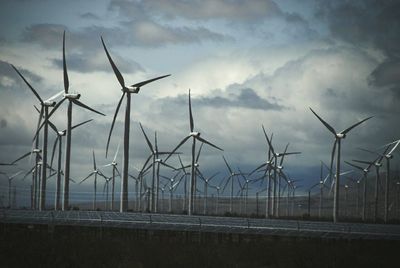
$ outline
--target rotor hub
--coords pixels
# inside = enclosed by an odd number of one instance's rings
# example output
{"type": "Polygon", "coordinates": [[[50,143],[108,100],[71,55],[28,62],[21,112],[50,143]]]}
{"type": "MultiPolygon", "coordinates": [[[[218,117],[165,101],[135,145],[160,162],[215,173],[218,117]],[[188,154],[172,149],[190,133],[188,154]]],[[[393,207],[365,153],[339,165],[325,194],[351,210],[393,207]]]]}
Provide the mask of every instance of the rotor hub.
{"type": "Polygon", "coordinates": [[[65,98],[73,100],[75,99],[76,100],[80,98],[81,94],[77,93],[65,93],[64,96],[65,98]]]}
{"type": "Polygon", "coordinates": [[[190,132],[190,134],[189,135],[193,137],[199,137],[200,136],[200,132],[190,132]]]}

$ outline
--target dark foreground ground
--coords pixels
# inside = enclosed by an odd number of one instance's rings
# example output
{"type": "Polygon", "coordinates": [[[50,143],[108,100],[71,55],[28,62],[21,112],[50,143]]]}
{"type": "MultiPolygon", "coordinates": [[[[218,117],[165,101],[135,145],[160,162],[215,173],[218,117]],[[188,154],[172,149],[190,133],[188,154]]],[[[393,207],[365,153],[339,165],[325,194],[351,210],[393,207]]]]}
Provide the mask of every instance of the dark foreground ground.
{"type": "Polygon", "coordinates": [[[400,242],[396,241],[334,240],[294,238],[262,237],[243,235],[236,235],[158,231],[153,231],[118,229],[102,229],[91,227],[63,227],[35,226],[2,224],[0,232],[0,267],[191,267],[346,267],[400,267],[399,257],[400,242]]]}

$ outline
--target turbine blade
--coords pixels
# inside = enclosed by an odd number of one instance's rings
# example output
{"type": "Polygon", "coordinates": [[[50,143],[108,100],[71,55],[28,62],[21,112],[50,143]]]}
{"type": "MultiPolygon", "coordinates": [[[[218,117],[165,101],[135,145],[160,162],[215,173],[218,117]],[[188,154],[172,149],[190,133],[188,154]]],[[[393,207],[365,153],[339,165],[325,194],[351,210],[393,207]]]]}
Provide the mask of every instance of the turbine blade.
{"type": "Polygon", "coordinates": [[[144,130],[141,123],[139,122],[140,127],[145,138],[148,146],[149,147],[152,154],[154,154],[154,150],[153,147],[144,130]]]}
{"type": "Polygon", "coordinates": [[[67,70],[65,54],[65,32],[64,30],[63,37],[63,71],[64,89],[65,93],[68,93],[69,87],[69,82],[67,70]]]}
{"type": "Polygon", "coordinates": [[[58,134],[58,131],[56,127],[52,122],[48,120],[47,122],[52,130],[57,134],[58,134]]]}
{"type": "Polygon", "coordinates": [[[91,120],[87,120],[78,124],[71,127],[71,130],[76,128],[89,122],[93,121],[93,119],[89,119],[91,120]]]}
{"type": "Polygon", "coordinates": [[[88,106],[76,99],[72,100],[73,103],[79,106],[81,106],[81,107],[96,113],[104,116],[106,115],[102,113],[98,111],[97,111],[92,108],[88,106]]]}
{"type": "Polygon", "coordinates": [[[15,66],[11,64],[12,67],[18,74],[23,80],[28,87],[30,88],[33,93],[37,98],[42,105],[45,103],[43,101],[37,92],[29,83],[24,77],[16,68],[15,66]]]}
{"type": "Polygon", "coordinates": [[[290,154],[288,153],[287,152],[287,148],[288,150],[289,143],[288,143],[285,148],[284,153],[282,155],[281,160],[279,165],[282,166],[285,155],[290,154]]]}
{"type": "Polygon", "coordinates": [[[189,107],[190,123],[190,131],[193,132],[194,128],[194,122],[192,112],[191,102],[191,98],[190,89],[189,90],[189,107]]]}
{"type": "Polygon", "coordinates": [[[179,155],[178,154],[179,161],[181,165],[181,167],[185,174],[187,174],[187,173],[181,159],[179,155]]]}
{"type": "Polygon", "coordinates": [[[124,79],[120,72],[113,61],[108,51],[104,42],[103,38],[101,36],[101,40],[108,59],[117,78],[122,88],[125,88],[125,84],[124,79]]]}
{"type": "Polygon", "coordinates": [[[335,140],[332,151],[331,156],[331,161],[329,170],[330,174],[330,178],[332,178],[333,174],[333,163],[335,156],[336,147],[337,143],[337,139],[335,139],[335,140]]]}
{"type": "Polygon", "coordinates": [[[199,160],[199,159],[203,145],[205,144],[203,143],[201,143],[201,144],[196,157],[196,164],[199,160]]]}
{"type": "Polygon", "coordinates": [[[166,77],[170,76],[170,74],[166,75],[165,75],[154,78],[140,82],[132,85],[132,87],[136,87],[139,88],[145,85],[154,81],[159,80],[166,77]]]}
{"type": "Polygon", "coordinates": [[[116,159],[119,151],[120,143],[119,141],[116,152],[113,159],[113,162],[116,162],[116,159]]]}
{"type": "Polygon", "coordinates": [[[347,161],[344,161],[345,163],[353,167],[362,171],[364,170],[362,167],[358,166],[347,161]]]}
{"type": "Polygon", "coordinates": [[[229,171],[230,175],[234,173],[233,172],[231,168],[226,160],[224,156],[222,156],[225,163],[229,171]]]}
{"type": "Polygon", "coordinates": [[[96,164],[95,155],[94,150],[92,150],[93,162],[93,167],[95,171],[97,169],[96,164]]]}
{"type": "Polygon", "coordinates": [[[336,136],[337,133],[336,133],[335,129],[331,126],[325,121],[315,112],[313,111],[311,107],[308,108],[312,111],[312,112],[325,126],[330,132],[336,136]]]}
{"type": "Polygon", "coordinates": [[[31,153],[32,152],[27,152],[27,153],[23,155],[17,159],[12,162],[11,161],[11,165],[13,165],[17,162],[30,155],[31,153]]]}
{"type": "Polygon", "coordinates": [[[275,153],[274,149],[272,145],[272,135],[271,138],[271,142],[269,139],[267,134],[266,133],[264,126],[262,125],[263,132],[265,137],[267,141],[269,146],[269,151],[270,149],[273,154],[274,156],[275,154],[275,153]]]}
{"type": "Polygon", "coordinates": [[[107,159],[109,145],[111,136],[115,122],[117,115],[123,99],[125,95],[125,92],[124,92],[121,97],[117,105],[116,111],[115,111],[111,126],[107,141],[106,148],[106,157],[107,159]]]}
{"type": "Polygon", "coordinates": [[[250,176],[255,172],[268,164],[265,163],[263,164],[262,164],[252,171],[250,172],[249,176],[250,176]]]}
{"type": "Polygon", "coordinates": [[[174,170],[178,170],[172,166],[167,164],[163,162],[160,162],[161,165],[165,166],[174,170]]]}
{"type": "Polygon", "coordinates": [[[364,122],[372,118],[373,116],[369,117],[368,117],[362,120],[346,129],[339,133],[344,134],[346,134],[347,133],[354,128],[364,122]]]}
{"type": "Polygon", "coordinates": [[[222,190],[222,194],[226,188],[228,184],[230,179],[232,179],[232,176],[229,176],[222,190]]]}
{"type": "Polygon", "coordinates": [[[59,139],[61,139],[61,136],[58,136],[58,134],[53,145],[51,160],[50,165],[52,167],[55,154],[57,143],[58,145],[59,139]]]}
{"type": "Polygon", "coordinates": [[[221,151],[222,151],[224,150],[219,147],[200,137],[201,136],[195,136],[196,139],[213,147],[221,151]]]}
{"type": "Polygon", "coordinates": [[[184,138],[172,151],[167,157],[164,162],[166,162],[175,151],[188,140],[191,136],[188,136],[184,138]]]}
{"type": "Polygon", "coordinates": [[[67,98],[64,98],[58,102],[49,113],[47,119],[49,119],[60,106],[66,99],[67,98]]]}
{"type": "Polygon", "coordinates": [[[92,172],[80,182],[78,183],[81,184],[82,183],[89,178],[95,173],[92,172]]]}
{"type": "Polygon", "coordinates": [[[369,164],[367,165],[372,165],[375,163],[373,162],[361,160],[351,160],[358,163],[369,164]]]}
{"type": "Polygon", "coordinates": [[[220,173],[218,172],[214,173],[208,180],[209,182],[220,173]]]}
{"type": "Polygon", "coordinates": [[[400,140],[399,139],[388,153],[388,155],[391,155],[396,149],[399,145],[400,144],[400,140]]]}

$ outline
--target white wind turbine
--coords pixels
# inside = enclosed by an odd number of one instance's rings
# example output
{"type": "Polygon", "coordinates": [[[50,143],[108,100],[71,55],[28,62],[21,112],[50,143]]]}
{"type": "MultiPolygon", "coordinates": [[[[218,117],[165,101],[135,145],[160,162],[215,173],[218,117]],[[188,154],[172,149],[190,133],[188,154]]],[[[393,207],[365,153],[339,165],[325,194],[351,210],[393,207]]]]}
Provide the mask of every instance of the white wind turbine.
{"type": "Polygon", "coordinates": [[[13,179],[17,176],[23,172],[24,171],[18,171],[18,172],[9,176],[9,175],[3,172],[0,172],[0,174],[4,175],[7,178],[8,182],[8,205],[10,209],[11,207],[11,184],[13,179]]]}
{"type": "Polygon", "coordinates": [[[92,151],[93,159],[93,171],[90,172],[88,176],[83,179],[79,184],[81,184],[88,179],[94,175],[94,188],[93,205],[93,210],[96,210],[97,192],[97,175],[99,175],[105,179],[107,180],[107,179],[97,167],[96,162],[94,151],[92,151]]]}
{"type": "Polygon", "coordinates": [[[65,146],[65,156],[64,177],[63,200],[62,206],[62,210],[69,210],[69,191],[70,173],[71,151],[71,144],[72,132],[71,134],[72,126],[72,108],[74,104],[88,110],[101,115],[105,116],[105,114],[97,111],[83,103],[79,101],[81,94],[77,93],[71,93],[69,90],[69,81],[66,62],[65,51],[65,30],[63,33],[63,74],[64,90],[63,99],[57,103],[53,110],[49,114],[47,118],[50,118],[56,109],[66,100],[68,100],[67,115],[66,143],[65,146]]]}
{"type": "Polygon", "coordinates": [[[391,143],[385,145],[380,148],[385,147],[387,147],[386,148],[385,152],[381,154],[381,153],[363,149],[362,150],[379,155],[381,157],[385,158],[386,162],[386,173],[385,188],[385,192],[384,213],[384,222],[386,223],[388,219],[389,201],[389,191],[390,171],[390,161],[393,157],[394,152],[398,147],[400,143],[400,139],[391,143]],[[392,146],[393,144],[393,147],[389,150],[390,146],[392,146]],[[389,152],[386,151],[390,150],[389,151],[389,152]]]}
{"type": "MultiPolygon", "coordinates": [[[[57,171],[56,187],[55,196],[55,210],[60,210],[61,208],[61,194],[60,196],[61,188],[61,177],[63,172],[61,167],[62,159],[62,138],[67,135],[66,134],[67,130],[65,129],[61,131],[59,131],[55,125],[49,121],[48,122],[48,123],[51,128],[55,133],[57,136],[53,145],[52,154],[50,164],[51,168],[52,167],[56,149],[56,148],[58,144],[58,150],[57,171]]],[[[92,121],[94,119],[90,119],[75,125],[71,127],[71,131],[76,128],[85,124],[92,121]]]]}
{"type": "Polygon", "coordinates": [[[111,163],[107,164],[101,167],[112,167],[112,175],[111,179],[112,183],[111,188],[111,208],[112,212],[114,210],[115,196],[115,179],[117,174],[120,178],[121,176],[121,175],[117,167],[118,163],[117,162],[117,158],[119,150],[120,144],[118,144],[117,149],[115,153],[114,157],[111,163]]]}
{"type": "MultiPolygon", "coordinates": [[[[39,123],[43,117],[44,122],[43,123],[44,128],[43,133],[42,156],[42,161],[45,167],[47,166],[47,156],[48,134],[48,128],[49,108],[53,106],[52,113],[58,108],[54,100],[58,97],[63,93],[62,91],[53,96],[46,100],[43,100],[37,92],[17,69],[13,64],[12,67],[18,74],[23,80],[33,93],[39,101],[41,106],[40,112],[39,123]]],[[[47,168],[42,168],[41,173],[40,197],[39,200],[39,210],[44,210],[46,202],[46,188],[47,172],[47,168]]],[[[38,128],[37,132],[40,130],[38,128]]]]}
{"type": "Polygon", "coordinates": [[[193,208],[194,195],[196,190],[195,171],[195,152],[196,140],[207,144],[219,150],[223,151],[222,149],[215,145],[200,137],[200,132],[194,132],[194,120],[193,120],[191,104],[190,89],[189,90],[189,111],[190,127],[190,131],[189,135],[182,140],[169,155],[165,161],[181,146],[188,140],[192,137],[192,153],[191,172],[190,189],[189,200],[188,215],[192,215],[193,208]]]}
{"type": "Polygon", "coordinates": [[[122,75],[116,66],[111,57],[108,51],[104,42],[103,38],[101,36],[101,40],[106,54],[112,68],[121,86],[122,95],[119,101],[114,115],[109,134],[106,147],[106,157],[107,157],[110,140],[113,129],[117,115],[123,99],[126,95],[126,105],[124,127],[124,137],[123,166],[121,182],[121,193],[120,212],[127,211],[128,207],[128,178],[129,156],[129,136],[130,128],[131,98],[131,94],[137,94],[143,86],[154,81],[170,76],[171,75],[166,75],[158,77],[134,84],[130,86],[126,86],[124,79],[122,75]]]}
{"type": "Polygon", "coordinates": [[[354,128],[364,122],[368,120],[373,117],[368,117],[352,125],[344,130],[340,132],[336,132],[336,130],[326,122],[310,108],[311,112],[315,115],[328,130],[334,135],[335,139],[331,156],[331,160],[330,169],[332,172],[334,157],[335,157],[336,147],[337,146],[336,172],[335,180],[336,180],[334,193],[333,216],[333,221],[336,222],[338,221],[339,205],[339,196],[340,174],[340,168],[341,146],[341,140],[345,138],[348,132],[349,132],[354,128]]]}

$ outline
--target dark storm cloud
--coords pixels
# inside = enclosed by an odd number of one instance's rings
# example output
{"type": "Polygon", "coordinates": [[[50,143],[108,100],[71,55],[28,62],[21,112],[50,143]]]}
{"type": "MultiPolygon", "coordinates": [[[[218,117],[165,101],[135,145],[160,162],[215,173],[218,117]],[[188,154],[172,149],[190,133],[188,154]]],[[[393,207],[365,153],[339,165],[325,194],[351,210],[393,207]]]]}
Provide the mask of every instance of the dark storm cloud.
{"type": "Polygon", "coordinates": [[[145,13],[156,15],[160,15],[166,18],[174,18],[179,17],[187,19],[201,20],[216,19],[230,19],[250,21],[257,20],[261,18],[281,15],[282,13],[279,7],[274,1],[267,0],[256,0],[248,2],[239,0],[211,0],[199,1],[201,0],[189,1],[176,0],[168,1],[155,0],[145,1],[113,0],[110,4],[110,9],[115,9],[126,16],[139,16],[145,13]]]}
{"type": "Polygon", "coordinates": [[[100,17],[95,14],[91,12],[87,12],[82,14],[81,13],[80,17],[85,19],[94,20],[100,20],[100,17]]]}
{"type": "Polygon", "coordinates": [[[318,17],[325,19],[332,34],[335,38],[339,38],[351,43],[358,47],[364,47],[371,46],[382,51],[385,55],[388,58],[376,68],[371,74],[369,79],[371,84],[378,87],[390,85],[392,89],[400,91],[400,80],[396,78],[395,72],[399,70],[400,62],[400,33],[400,2],[396,1],[336,1],[335,2],[321,1],[317,14],[318,17]]]}
{"type": "MultiPolygon", "coordinates": [[[[258,95],[253,89],[249,88],[243,88],[238,90],[234,93],[224,93],[216,95],[211,94],[211,96],[202,96],[196,98],[192,97],[192,100],[196,102],[196,106],[200,106],[218,108],[230,108],[228,107],[237,108],[257,109],[262,110],[283,110],[287,108],[275,102],[275,100],[271,101],[263,98],[258,95]]],[[[168,96],[168,102],[173,102],[177,103],[181,105],[187,105],[187,96],[183,95],[179,95],[173,99],[168,96]]]]}
{"type": "Polygon", "coordinates": [[[232,37],[214,32],[204,27],[174,27],[168,26],[149,20],[135,20],[128,23],[123,22],[125,26],[129,26],[129,30],[132,44],[139,46],[149,46],[156,47],[163,46],[167,44],[181,44],[200,43],[206,41],[220,42],[233,40],[232,37]]]}
{"type": "MultiPolygon", "coordinates": [[[[68,55],[67,62],[68,70],[72,70],[84,73],[87,73],[95,71],[104,71],[108,72],[112,70],[108,63],[105,52],[101,51],[100,50],[100,54],[104,54],[104,58],[103,62],[94,61],[97,56],[96,51],[91,52],[86,54],[74,53],[68,55]]],[[[120,57],[114,53],[112,58],[117,65],[119,70],[126,73],[143,72],[144,70],[142,66],[136,62],[126,60],[120,57]]],[[[62,59],[53,59],[52,61],[54,65],[60,69],[63,69],[63,64],[62,59]]]]}
{"type": "MultiPolygon", "coordinates": [[[[4,61],[0,59],[0,80],[1,82],[1,78],[7,78],[17,82],[21,82],[23,83],[21,79],[19,78],[17,73],[15,71],[11,66],[9,62],[4,61]]],[[[38,83],[42,81],[41,77],[25,69],[18,66],[15,67],[24,75],[24,76],[28,81],[38,83]]],[[[3,87],[7,85],[3,85],[0,81],[1,86],[3,87]]]]}

